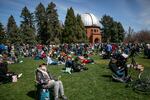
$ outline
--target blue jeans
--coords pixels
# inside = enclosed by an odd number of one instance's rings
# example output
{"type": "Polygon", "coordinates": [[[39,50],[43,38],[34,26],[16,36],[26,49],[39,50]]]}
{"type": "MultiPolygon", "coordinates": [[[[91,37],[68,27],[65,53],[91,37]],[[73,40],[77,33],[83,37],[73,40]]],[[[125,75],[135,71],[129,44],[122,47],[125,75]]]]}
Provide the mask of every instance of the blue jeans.
{"type": "Polygon", "coordinates": [[[66,61],[65,67],[70,67],[71,69],[72,65],[72,61],[66,61]]]}
{"type": "Polygon", "coordinates": [[[53,65],[57,65],[59,63],[55,61],[54,61],[50,64],[53,65]]]}

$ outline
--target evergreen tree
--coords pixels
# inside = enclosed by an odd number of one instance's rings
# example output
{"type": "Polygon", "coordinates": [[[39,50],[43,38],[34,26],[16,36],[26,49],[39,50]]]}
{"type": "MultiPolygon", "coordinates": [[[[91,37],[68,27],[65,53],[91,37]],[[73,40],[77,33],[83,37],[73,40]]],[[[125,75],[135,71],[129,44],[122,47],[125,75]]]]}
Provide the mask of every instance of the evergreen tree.
{"type": "Polygon", "coordinates": [[[78,40],[78,42],[87,42],[87,40],[86,31],[84,30],[86,30],[83,23],[81,19],[81,17],[78,13],[76,18],[77,32],[76,37],[78,40]]]}
{"type": "Polygon", "coordinates": [[[119,33],[118,27],[118,23],[114,21],[113,21],[112,25],[110,31],[111,29],[110,38],[111,36],[110,41],[111,42],[115,43],[119,41],[118,37],[119,39],[119,36],[118,31],[119,33]]]}
{"type": "Polygon", "coordinates": [[[69,9],[67,9],[67,13],[65,21],[65,25],[63,34],[62,35],[64,44],[65,43],[73,43],[77,42],[76,33],[77,35],[76,24],[76,18],[74,14],[74,12],[72,8],[72,7],[69,9]]]}
{"type": "Polygon", "coordinates": [[[124,40],[125,36],[125,31],[121,23],[119,22],[117,23],[118,31],[118,41],[116,42],[122,42],[124,40]]]}
{"type": "Polygon", "coordinates": [[[7,29],[7,33],[9,42],[13,44],[19,44],[21,41],[20,34],[18,32],[18,28],[15,21],[14,17],[12,15],[8,18],[7,29]]]}
{"type": "Polygon", "coordinates": [[[2,43],[6,43],[6,34],[3,27],[2,23],[0,21],[0,45],[2,43]]]}
{"type": "Polygon", "coordinates": [[[105,15],[104,15],[101,20],[100,23],[101,21],[102,26],[103,36],[104,42],[119,42],[123,41],[124,37],[124,29],[121,23],[119,22],[114,21],[112,17],[105,15]]]}
{"type": "Polygon", "coordinates": [[[47,20],[46,11],[44,6],[41,2],[36,8],[35,14],[37,25],[37,35],[38,39],[37,37],[39,43],[40,41],[42,44],[46,44],[48,39],[49,39],[48,32],[46,32],[51,30],[51,27],[49,27],[51,26],[47,27],[47,20]]]}
{"type": "Polygon", "coordinates": [[[33,44],[36,43],[35,36],[35,32],[34,21],[34,17],[32,12],[31,14],[27,7],[25,7],[22,9],[21,18],[24,20],[21,21],[20,30],[23,41],[23,43],[33,44]]]}
{"type": "Polygon", "coordinates": [[[104,42],[109,42],[111,38],[111,32],[112,34],[111,29],[111,28],[113,24],[113,18],[109,16],[105,15],[104,15],[101,20],[102,21],[100,21],[102,25],[103,37],[104,42]]]}
{"type": "Polygon", "coordinates": [[[48,3],[48,6],[46,10],[47,18],[47,24],[48,22],[47,27],[49,29],[47,29],[49,36],[49,41],[60,42],[61,32],[61,28],[58,17],[56,6],[52,1],[49,5],[48,3]]]}

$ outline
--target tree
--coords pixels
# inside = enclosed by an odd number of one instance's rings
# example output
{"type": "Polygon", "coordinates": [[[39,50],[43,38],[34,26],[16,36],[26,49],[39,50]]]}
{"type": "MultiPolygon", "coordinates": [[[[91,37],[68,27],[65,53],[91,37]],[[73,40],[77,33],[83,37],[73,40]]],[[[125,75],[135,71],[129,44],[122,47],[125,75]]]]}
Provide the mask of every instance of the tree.
{"type": "Polygon", "coordinates": [[[47,29],[49,37],[49,41],[59,42],[58,41],[58,39],[60,43],[61,32],[62,28],[61,30],[61,25],[60,25],[57,12],[56,5],[52,2],[48,4],[48,6],[46,10],[47,18],[47,24],[48,22],[47,27],[49,29],[47,29]]]}
{"type": "Polygon", "coordinates": [[[37,35],[38,39],[37,37],[38,42],[41,42],[42,44],[46,44],[48,39],[49,39],[48,32],[46,31],[50,31],[51,27],[47,27],[47,20],[46,11],[44,6],[41,2],[36,8],[35,14],[37,25],[37,35]]]}
{"type": "Polygon", "coordinates": [[[127,42],[132,42],[132,36],[134,32],[134,30],[129,26],[127,33],[126,31],[127,36],[126,36],[124,41],[127,42]]]}
{"type": "Polygon", "coordinates": [[[81,17],[78,13],[76,19],[76,24],[77,32],[76,37],[78,40],[78,42],[87,42],[87,40],[86,31],[84,30],[86,30],[83,23],[81,19],[81,17]]]}
{"type": "Polygon", "coordinates": [[[125,31],[121,23],[119,22],[117,23],[118,33],[118,38],[117,36],[118,41],[116,42],[122,42],[124,40],[125,36],[125,31]]]}
{"type": "Polygon", "coordinates": [[[22,20],[23,19],[21,22],[20,29],[20,31],[22,35],[21,34],[23,41],[23,43],[31,44],[35,44],[36,42],[35,37],[35,33],[34,18],[33,13],[30,13],[30,12],[26,6],[22,9],[21,16],[22,20]]]}
{"type": "Polygon", "coordinates": [[[6,41],[6,34],[3,27],[2,23],[0,21],[0,44],[3,43],[7,42],[6,41]]]}
{"type": "Polygon", "coordinates": [[[119,41],[119,36],[118,23],[113,21],[112,25],[110,31],[111,29],[110,38],[110,42],[111,42],[115,43],[119,41]]]}
{"type": "Polygon", "coordinates": [[[73,43],[77,42],[76,33],[77,35],[76,28],[76,18],[74,14],[74,9],[73,11],[72,7],[68,9],[67,10],[66,19],[65,20],[65,24],[64,31],[62,35],[63,39],[62,39],[64,43],[73,43]]]}
{"type": "Polygon", "coordinates": [[[20,35],[18,31],[18,28],[15,21],[14,17],[11,15],[8,19],[7,27],[7,31],[8,39],[11,44],[19,44],[21,41],[20,35]]]}
{"type": "MultiPolygon", "coordinates": [[[[144,43],[149,43],[150,41],[150,31],[148,30],[142,30],[138,32],[134,32],[133,34],[133,30],[129,31],[131,32],[129,37],[128,35],[125,39],[125,42],[130,42],[135,43],[133,42],[144,43]]],[[[131,29],[130,27],[129,29],[131,29]]],[[[129,34],[129,33],[128,32],[128,34],[129,34]]]]}
{"type": "Polygon", "coordinates": [[[101,20],[102,21],[100,21],[102,25],[102,29],[103,33],[104,42],[119,42],[123,41],[124,37],[124,29],[121,23],[113,20],[113,18],[107,15],[104,15],[101,20]]]}
{"type": "Polygon", "coordinates": [[[102,25],[102,29],[104,42],[109,42],[111,38],[111,32],[112,34],[111,29],[111,28],[113,24],[113,18],[109,16],[105,15],[104,15],[101,20],[100,22],[102,25]]]}
{"type": "Polygon", "coordinates": [[[111,36],[111,40],[109,41],[116,43],[116,42],[119,43],[123,41],[124,40],[124,36],[125,32],[124,34],[124,29],[121,23],[119,22],[114,21],[112,25],[112,33],[110,34],[111,36]]]}
{"type": "Polygon", "coordinates": [[[139,41],[137,42],[144,43],[142,42],[149,43],[150,43],[150,31],[148,30],[142,30],[136,33],[136,39],[139,41]]]}

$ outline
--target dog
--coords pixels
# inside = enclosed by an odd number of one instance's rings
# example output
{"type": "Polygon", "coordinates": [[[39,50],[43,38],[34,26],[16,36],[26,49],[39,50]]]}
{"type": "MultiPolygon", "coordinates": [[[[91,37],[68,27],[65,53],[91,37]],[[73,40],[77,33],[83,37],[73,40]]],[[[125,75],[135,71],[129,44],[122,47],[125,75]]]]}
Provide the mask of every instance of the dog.
{"type": "Polygon", "coordinates": [[[134,64],[128,64],[127,67],[130,68],[134,68],[134,69],[139,71],[138,79],[139,78],[140,79],[141,78],[141,74],[142,74],[144,70],[144,66],[140,64],[132,65],[134,64]]]}

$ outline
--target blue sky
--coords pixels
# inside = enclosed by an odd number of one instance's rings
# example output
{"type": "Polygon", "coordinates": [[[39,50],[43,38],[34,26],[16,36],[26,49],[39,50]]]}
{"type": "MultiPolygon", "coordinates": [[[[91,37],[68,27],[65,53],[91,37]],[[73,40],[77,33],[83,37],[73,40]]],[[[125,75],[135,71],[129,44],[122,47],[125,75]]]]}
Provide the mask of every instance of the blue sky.
{"type": "Polygon", "coordinates": [[[112,16],[116,21],[120,21],[123,25],[126,31],[130,25],[134,30],[134,31],[138,31],[144,29],[149,29],[150,31],[150,0],[0,0],[0,22],[2,22],[5,27],[7,25],[8,17],[11,15],[13,15],[17,23],[17,25],[19,25],[21,20],[22,20],[20,17],[21,11],[24,6],[27,6],[30,11],[33,12],[34,12],[36,7],[40,2],[43,3],[47,8],[48,3],[52,2],[51,1],[55,3],[57,7],[59,17],[59,21],[60,20],[64,22],[67,10],[67,8],[72,7],[77,15],[78,12],[79,14],[86,13],[92,13],[100,20],[101,18],[104,14],[112,16]]]}

